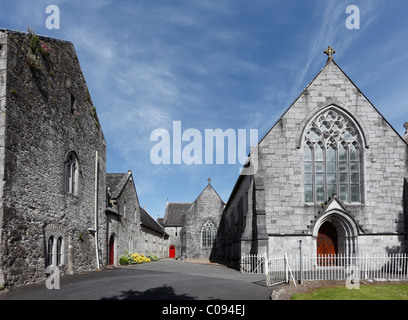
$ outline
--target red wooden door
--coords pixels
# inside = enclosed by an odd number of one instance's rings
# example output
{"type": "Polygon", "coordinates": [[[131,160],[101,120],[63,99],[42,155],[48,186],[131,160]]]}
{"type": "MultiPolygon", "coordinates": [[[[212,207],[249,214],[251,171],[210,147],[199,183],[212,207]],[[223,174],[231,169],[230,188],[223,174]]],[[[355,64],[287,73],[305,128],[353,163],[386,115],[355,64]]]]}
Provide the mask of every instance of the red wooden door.
{"type": "Polygon", "coordinates": [[[109,265],[114,265],[114,235],[111,235],[109,243],[109,265]]]}
{"type": "Polygon", "coordinates": [[[171,245],[169,249],[169,258],[175,258],[175,246],[173,245],[171,245]]]}
{"type": "MultiPolygon", "coordinates": [[[[334,226],[331,223],[327,222],[320,227],[318,234],[317,243],[317,254],[326,256],[329,255],[334,255],[338,253],[338,241],[337,232],[334,226]]],[[[325,258],[318,261],[320,265],[333,265],[335,259],[329,259],[325,258]]]]}

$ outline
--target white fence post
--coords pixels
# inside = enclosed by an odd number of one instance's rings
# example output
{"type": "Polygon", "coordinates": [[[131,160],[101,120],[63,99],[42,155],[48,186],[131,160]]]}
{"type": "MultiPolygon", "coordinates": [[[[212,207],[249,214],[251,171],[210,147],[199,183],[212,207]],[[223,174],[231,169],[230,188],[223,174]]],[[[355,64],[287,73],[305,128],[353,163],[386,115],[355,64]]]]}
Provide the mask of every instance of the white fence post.
{"type": "Polygon", "coordinates": [[[269,266],[269,258],[268,260],[267,255],[265,252],[264,257],[264,270],[265,274],[266,284],[268,286],[270,285],[270,281],[269,266]]]}

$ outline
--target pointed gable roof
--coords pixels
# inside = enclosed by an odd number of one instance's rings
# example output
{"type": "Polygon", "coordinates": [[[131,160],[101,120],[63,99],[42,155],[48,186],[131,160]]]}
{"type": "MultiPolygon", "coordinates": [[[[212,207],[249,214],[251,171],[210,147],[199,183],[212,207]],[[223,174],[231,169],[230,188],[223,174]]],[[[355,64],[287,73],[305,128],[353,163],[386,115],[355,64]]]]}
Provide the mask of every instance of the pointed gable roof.
{"type": "Polygon", "coordinates": [[[285,111],[281,116],[274,124],[270,129],[259,142],[258,145],[262,142],[275,127],[281,120],[292,107],[301,99],[313,84],[328,67],[331,63],[332,63],[339,68],[344,75],[351,81],[348,77],[340,68],[335,62],[333,59],[328,59],[326,63],[323,67],[313,79],[305,88],[300,94],[285,111]]]}
{"type": "Polygon", "coordinates": [[[225,203],[224,202],[218,194],[213,187],[210,182],[211,179],[209,179],[209,183],[207,185],[195,200],[191,205],[187,211],[186,213],[197,203],[204,194],[209,192],[216,196],[216,198],[218,198],[221,204],[225,207],[225,203]]]}
{"type": "Polygon", "coordinates": [[[322,210],[317,212],[318,213],[311,222],[311,224],[306,226],[308,230],[303,232],[306,233],[312,234],[317,238],[319,229],[325,222],[332,222],[334,221],[342,226],[348,235],[356,235],[360,233],[364,233],[363,229],[356,219],[347,211],[343,204],[335,194],[329,200],[322,205],[322,210]]]}
{"type": "Polygon", "coordinates": [[[219,199],[221,202],[221,203],[225,205],[224,201],[221,198],[213,187],[210,182],[207,185],[200,194],[195,200],[193,203],[197,202],[198,199],[207,191],[213,192],[219,199]]]}
{"type": "Polygon", "coordinates": [[[130,170],[126,173],[107,173],[106,176],[106,185],[110,190],[112,199],[115,199],[119,197],[124,189],[127,183],[132,177],[132,171],[130,170]]]}
{"type": "Polygon", "coordinates": [[[340,200],[339,199],[337,195],[333,195],[329,200],[329,201],[322,206],[323,210],[323,213],[327,213],[333,211],[338,211],[347,212],[347,211],[340,200]]]}
{"type": "MultiPolygon", "coordinates": [[[[262,142],[275,127],[282,119],[287,113],[300,99],[306,95],[310,88],[312,88],[315,83],[323,78],[326,73],[329,73],[331,68],[334,68],[335,71],[339,71],[341,75],[345,77],[348,81],[357,91],[369,104],[378,114],[389,126],[401,139],[403,141],[408,145],[408,143],[401,136],[384,117],[366,96],[340,67],[333,59],[328,59],[326,63],[316,76],[313,79],[305,88],[301,93],[274,124],[268,132],[259,140],[258,147],[262,142]]],[[[367,148],[369,145],[369,143],[366,143],[367,148]]],[[[331,79],[328,78],[329,84],[331,79]]]]}
{"type": "Polygon", "coordinates": [[[177,226],[181,227],[183,224],[183,217],[188,211],[198,200],[206,191],[213,192],[219,199],[224,206],[226,205],[221,198],[215,190],[210,183],[211,179],[208,179],[209,181],[208,185],[206,186],[200,194],[195,200],[194,202],[190,203],[171,203],[167,202],[164,220],[163,222],[165,227],[177,226]]]}
{"type": "MultiPolygon", "coordinates": [[[[135,193],[135,198],[138,206],[140,207],[139,201],[131,170],[126,173],[106,173],[106,184],[107,194],[108,200],[118,199],[129,182],[130,182],[133,189],[135,193]]],[[[116,208],[112,206],[109,202],[107,208],[105,209],[105,213],[111,213],[120,216],[116,208]]]]}

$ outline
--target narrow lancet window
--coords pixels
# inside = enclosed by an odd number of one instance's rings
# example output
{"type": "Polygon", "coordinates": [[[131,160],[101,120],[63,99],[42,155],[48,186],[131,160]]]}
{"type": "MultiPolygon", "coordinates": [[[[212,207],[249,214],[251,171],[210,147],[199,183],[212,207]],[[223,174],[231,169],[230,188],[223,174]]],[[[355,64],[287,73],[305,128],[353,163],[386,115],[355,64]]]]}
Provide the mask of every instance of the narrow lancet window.
{"type": "Polygon", "coordinates": [[[65,163],[65,191],[74,195],[78,195],[78,182],[79,178],[78,169],[78,161],[76,156],[74,152],[70,152],[67,157],[67,159],[65,163]]]}

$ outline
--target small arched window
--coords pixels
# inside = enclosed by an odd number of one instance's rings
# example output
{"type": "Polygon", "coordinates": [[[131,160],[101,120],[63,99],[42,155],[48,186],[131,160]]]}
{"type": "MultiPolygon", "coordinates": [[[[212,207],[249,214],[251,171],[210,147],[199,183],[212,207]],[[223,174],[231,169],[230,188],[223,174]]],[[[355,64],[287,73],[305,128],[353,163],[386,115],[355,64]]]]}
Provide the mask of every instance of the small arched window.
{"type": "Polygon", "coordinates": [[[54,242],[54,238],[55,237],[51,236],[48,238],[47,247],[47,251],[46,262],[47,266],[52,265],[53,263],[53,252],[54,242]]]}
{"type": "Polygon", "coordinates": [[[212,248],[215,242],[217,230],[215,224],[211,221],[209,220],[204,223],[201,233],[202,241],[202,247],[205,248],[212,248]]]}
{"type": "Polygon", "coordinates": [[[64,168],[65,168],[65,191],[74,195],[78,195],[79,183],[79,174],[78,161],[76,156],[74,152],[70,152],[67,157],[64,168]]]}
{"type": "Polygon", "coordinates": [[[56,265],[58,266],[63,264],[63,240],[61,236],[57,239],[56,250],[56,265]]]}
{"type": "Polygon", "coordinates": [[[352,121],[335,109],[329,109],[316,116],[306,129],[304,139],[304,182],[305,202],[309,202],[322,203],[326,201],[334,194],[338,195],[341,201],[350,203],[353,202],[361,202],[361,196],[362,186],[361,173],[362,163],[361,158],[362,146],[362,139],[357,128],[352,121]]]}

